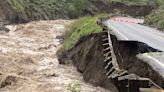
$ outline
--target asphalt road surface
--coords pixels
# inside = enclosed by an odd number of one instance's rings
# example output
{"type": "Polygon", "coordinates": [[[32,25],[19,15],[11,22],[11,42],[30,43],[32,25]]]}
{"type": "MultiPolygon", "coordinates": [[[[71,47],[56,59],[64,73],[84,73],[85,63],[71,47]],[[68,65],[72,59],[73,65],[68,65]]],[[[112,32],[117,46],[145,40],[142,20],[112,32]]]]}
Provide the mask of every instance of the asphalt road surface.
{"type": "Polygon", "coordinates": [[[161,51],[164,51],[164,33],[161,32],[152,28],[147,27],[139,24],[134,23],[122,22],[111,20],[110,19],[104,22],[104,24],[109,28],[112,30],[119,40],[135,41],[142,42],[146,44],[155,49],[157,49],[161,51]]]}
{"type": "MultiPolygon", "coordinates": [[[[148,27],[135,23],[123,22],[115,20],[110,19],[108,20],[103,22],[103,24],[107,26],[107,27],[113,31],[110,32],[115,34],[114,35],[119,39],[117,40],[126,41],[135,41],[142,42],[148,45],[153,48],[158,50],[164,52],[164,33],[161,32],[155,29],[148,27]]],[[[159,58],[155,57],[154,57],[149,54],[144,54],[144,58],[145,57],[148,59],[147,62],[150,66],[152,66],[153,69],[159,72],[162,77],[164,78],[164,63],[163,59],[164,55],[163,52],[161,55],[157,55],[158,57],[159,58]]]]}

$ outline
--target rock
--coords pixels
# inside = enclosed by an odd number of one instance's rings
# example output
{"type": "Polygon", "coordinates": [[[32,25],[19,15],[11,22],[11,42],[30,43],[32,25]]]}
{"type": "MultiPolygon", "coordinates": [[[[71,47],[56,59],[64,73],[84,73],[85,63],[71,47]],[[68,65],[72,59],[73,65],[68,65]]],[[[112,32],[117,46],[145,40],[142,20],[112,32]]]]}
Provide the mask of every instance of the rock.
{"type": "Polygon", "coordinates": [[[0,87],[0,88],[4,88],[5,87],[13,84],[14,83],[15,83],[17,78],[14,76],[8,76],[1,82],[0,87]]]}

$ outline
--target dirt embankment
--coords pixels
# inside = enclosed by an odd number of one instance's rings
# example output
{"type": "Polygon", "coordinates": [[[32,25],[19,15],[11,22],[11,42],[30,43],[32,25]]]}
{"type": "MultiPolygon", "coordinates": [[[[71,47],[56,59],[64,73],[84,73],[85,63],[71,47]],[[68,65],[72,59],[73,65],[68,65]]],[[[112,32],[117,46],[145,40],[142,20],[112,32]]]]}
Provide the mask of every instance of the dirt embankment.
{"type": "MultiPolygon", "coordinates": [[[[81,72],[83,76],[85,81],[93,84],[96,86],[101,86],[108,89],[112,92],[117,92],[114,85],[111,83],[110,79],[108,79],[106,75],[105,76],[106,71],[104,68],[104,62],[103,64],[104,59],[102,41],[102,34],[104,33],[96,33],[98,34],[93,34],[83,37],[77,42],[75,46],[64,54],[59,59],[62,64],[63,58],[72,60],[72,61],[77,68],[79,72],[81,72]]],[[[142,43],[138,42],[118,41],[116,37],[115,36],[111,36],[114,49],[114,52],[116,56],[120,69],[124,69],[128,71],[129,74],[135,74],[141,77],[146,78],[150,78],[150,79],[161,87],[163,87],[163,82],[164,80],[160,74],[152,68],[149,64],[144,61],[144,59],[140,59],[136,57],[139,53],[144,53],[150,51],[156,51],[156,50],[142,43]]]]}
{"type": "Polygon", "coordinates": [[[96,86],[100,86],[110,90],[112,92],[117,92],[116,88],[115,87],[111,82],[110,79],[107,78],[105,69],[104,68],[103,60],[104,60],[103,51],[102,40],[101,35],[102,37],[103,33],[99,33],[97,34],[92,34],[88,36],[82,37],[76,44],[76,45],[62,56],[59,57],[60,62],[63,63],[63,60],[64,62],[66,58],[72,60],[74,64],[77,68],[78,71],[81,72],[85,81],[90,83],[96,86]],[[65,58],[64,60],[62,59],[65,58]]]}
{"type": "Polygon", "coordinates": [[[149,65],[148,61],[144,58],[141,59],[137,58],[137,55],[143,53],[147,53],[145,52],[149,53],[149,51],[151,52],[156,51],[156,50],[143,43],[142,43],[135,41],[122,41],[116,40],[118,39],[114,36],[110,37],[112,38],[113,45],[115,54],[117,59],[117,61],[121,69],[126,69],[131,74],[135,74],[141,77],[148,78],[149,78],[158,85],[163,88],[164,88],[164,79],[159,73],[158,69],[155,70],[152,66],[149,65]]]}

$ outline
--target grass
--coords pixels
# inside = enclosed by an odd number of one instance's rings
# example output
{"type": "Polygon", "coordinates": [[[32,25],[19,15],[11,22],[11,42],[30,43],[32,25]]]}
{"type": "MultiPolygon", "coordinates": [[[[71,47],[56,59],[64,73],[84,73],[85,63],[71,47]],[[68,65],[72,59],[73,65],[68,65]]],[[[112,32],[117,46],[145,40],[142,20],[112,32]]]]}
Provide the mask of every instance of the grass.
{"type": "Polygon", "coordinates": [[[111,1],[115,1],[123,3],[130,5],[145,5],[150,1],[148,0],[113,0],[111,1]]]}
{"type": "Polygon", "coordinates": [[[71,0],[47,0],[49,1],[45,0],[36,0],[38,1],[32,0],[5,0],[7,1],[2,1],[6,3],[6,5],[4,5],[5,8],[10,9],[12,13],[16,15],[14,16],[15,15],[10,16],[14,19],[13,20],[18,20],[17,18],[18,16],[20,20],[25,20],[29,21],[32,20],[49,19],[63,18],[67,18],[67,11],[68,3],[70,3],[73,1],[71,0]],[[9,5],[9,8],[6,6],[9,5]],[[16,16],[16,19],[15,18],[16,16]]]}
{"type": "Polygon", "coordinates": [[[164,17],[164,7],[162,7],[154,11],[150,14],[147,16],[146,17],[146,24],[150,25],[157,28],[161,31],[164,31],[164,19],[163,21],[164,17]]]}
{"type": "Polygon", "coordinates": [[[98,14],[100,15],[92,16],[94,17],[88,16],[80,18],[73,23],[69,26],[68,27],[69,31],[68,29],[65,33],[65,39],[64,44],[63,46],[65,50],[67,50],[73,46],[77,41],[77,40],[83,36],[88,35],[92,33],[102,32],[101,31],[101,27],[96,23],[98,18],[102,16],[106,16],[106,14],[98,14]]]}
{"type": "Polygon", "coordinates": [[[66,85],[67,90],[71,91],[72,92],[81,92],[81,86],[79,82],[77,81],[73,81],[75,82],[72,82],[66,85]]]}

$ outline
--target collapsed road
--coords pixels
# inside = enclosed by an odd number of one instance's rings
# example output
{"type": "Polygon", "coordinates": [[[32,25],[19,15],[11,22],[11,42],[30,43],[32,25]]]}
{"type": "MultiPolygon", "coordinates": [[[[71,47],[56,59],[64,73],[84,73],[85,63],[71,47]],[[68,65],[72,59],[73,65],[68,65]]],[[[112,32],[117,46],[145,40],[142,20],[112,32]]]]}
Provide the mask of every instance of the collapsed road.
{"type": "Polygon", "coordinates": [[[144,21],[140,19],[134,19],[121,17],[121,18],[116,17],[111,19],[107,18],[101,18],[97,23],[101,26],[103,31],[98,33],[94,33],[83,37],[79,39],[75,45],[64,53],[58,55],[58,58],[61,63],[71,60],[76,67],[79,72],[82,73],[84,80],[96,86],[100,86],[105,88],[112,92],[163,92],[164,84],[164,69],[163,62],[164,58],[163,47],[163,33],[160,32],[154,29],[149,28],[141,25],[144,21]]]}
{"type": "Polygon", "coordinates": [[[119,91],[120,92],[154,92],[158,91],[159,92],[163,92],[162,90],[164,87],[164,63],[162,59],[163,58],[164,44],[164,35],[163,33],[156,30],[139,24],[139,23],[143,23],[144,21],[140,19],[136,19],[120,17],[113,17],[115,18],[105,19],[101,19],[101,23],[100,23],[103,28],[104,33],[102,37],[103,44],[104,50],[104,58],[105,56],[104,62],[105,68],[107,71],[106,75],[110,78],[114,85],[115,84],[119,91]],[[158,57],[155,53],[158,53],[158,57]],[[154,52],[153,54],[150,53],[154,52]],[[160,52],[160,57],[159,55],[160,52]]]}
{"type": "Polygon", "coordinates": [[[141,25],[134,23],[127,22],[123,22],[115,21],[112,19],[113,20],[108,20],[104,22],[105,25],[112,30],[119,40],[128,41],[135,41],[142,42],[150,46],[151,47],[152,47],[161,51],[164,51],[164,33],[162,33],[157,30],[141,25]]]}

